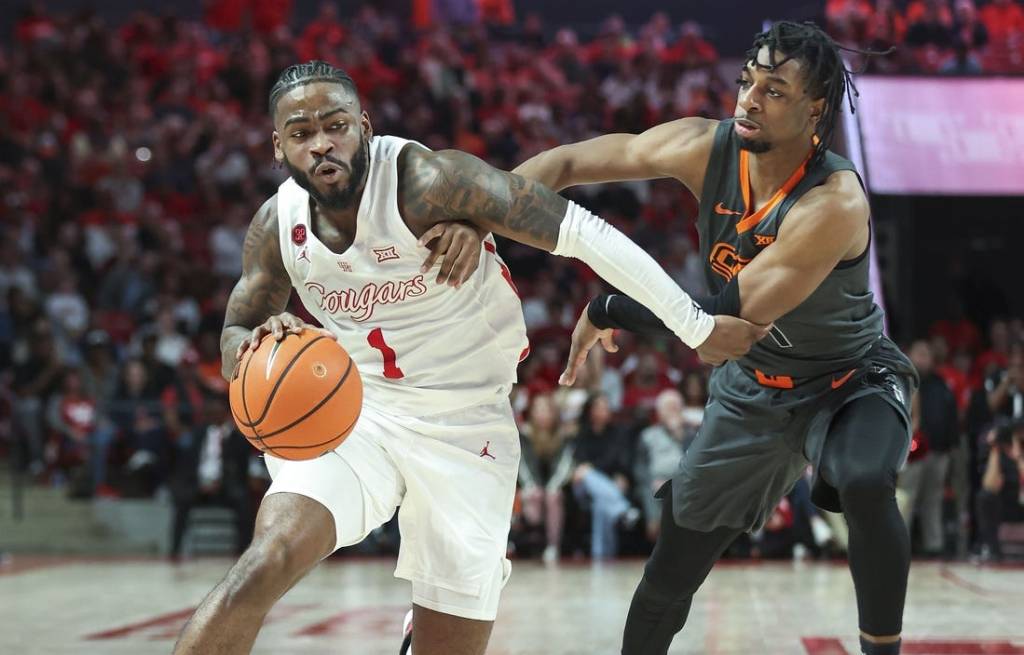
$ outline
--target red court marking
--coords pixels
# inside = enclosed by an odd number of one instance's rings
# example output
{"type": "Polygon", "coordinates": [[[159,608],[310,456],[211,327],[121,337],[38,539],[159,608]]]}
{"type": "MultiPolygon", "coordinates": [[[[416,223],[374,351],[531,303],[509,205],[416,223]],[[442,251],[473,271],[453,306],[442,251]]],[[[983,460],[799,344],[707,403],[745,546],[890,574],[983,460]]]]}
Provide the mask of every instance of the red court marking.
{"type": "MultiPolygon", "coordinates": [[[[1007,641],[949,640],[904,640],[900,651],[905,655],[1024,655],[1024,646],[1017,646],[1007,641]]],[[[808,655],[850,655],[838,638],[806,637],[801,640],[808,655]]]]}
{"type": "MultiPolygon", "coordinates": [[[[177,637],[185,623],[195,610],[195,606],[116,628],[84,636],[84,640],[103,640],[120,639],[131,636],[147,633],[147,640],[170,640],[177,637]]],[[[273,608],[262,625],[265,625],[288,618],[303,611],[319,607],[316,603],[302,605],[286,605],[273,608]]]]}
{"type": "Polygon", "coordinates": [[[344,633],[350,634],[357,633],[378,636],[392,631],[398,639],[402,619],[410,607],[405,605],[370,608],[347,610],[326,618],[292,633],[292,636],[331,636],[344,633]]]}
{"type": "Polygon", "coordinates": [[[172,625],[179,625],[190,617],[196,607],[190,607],[178,611],[156,616],[152,618],[120,627],[84,636],[84,640],[96,640],[117,639],[155,627],[162,627],[172,625]]]}
{"type": "Polygon", "coordinates": [[[806,637],[801,639],[805,650],[808,655],[850,655],[842,644],[839,639],[833,638],[811,637],[806,637]]]}
{"type": "Polygon", "coordinates": [[[993,595],[991,591],[986,589],[967,580],[955,572],[946,568],[942,568],[939,573],[940,577],[962,588],[982,596],[989,596],[993,595]]]}
{"type": "Polygon", "coordinates": [[[965,641],[929,640],[916,640],[902,643],[901,652],[906,655],[1024,655],[1024,647],[1014,645],[1006,641],[981,641],[973,640],[965,641]]]}
{"type": "MultiPolygon", "coordinates": [[[[319,604],[305,604],[303,605],[296,605],[276,606],[271,609],[262,625],[265,626],[272,623],[283,620],[306,610],[317,608],[319,604]]],[[[159,641],[176,639],[184,626],[185,620],[182,620],[176,624],[167,624],[162,631],[154,633],[147,638],[151,641],[159,641]]]]}
{"type": "Polygon", "coordinates": [[[62,558],[12,555],[9,559],[0,564],[0,577],[15,575],[29,571],[47,568],[59,567],[73,562],[74,560],[70,558],[62,558]]]}

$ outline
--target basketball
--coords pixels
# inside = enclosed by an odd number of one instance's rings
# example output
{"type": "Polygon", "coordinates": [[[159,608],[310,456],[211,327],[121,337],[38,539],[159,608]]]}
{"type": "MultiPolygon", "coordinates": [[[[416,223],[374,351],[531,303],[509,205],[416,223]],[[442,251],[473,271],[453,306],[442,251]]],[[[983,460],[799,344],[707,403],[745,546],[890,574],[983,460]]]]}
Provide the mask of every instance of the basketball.
{"type": "Polygon", "coordinates": [[[270,337],[264,338],[256,351],[246,350],[241,357],[238,374],[231,383],[229,393],[232,415],[239,429],[258,450],[282,459],[303,460],[316,458],[340,445],[354,428],[361,411],[363,388],[359,373],[349,354],[334,340],[309,329],[297,334],[290,334],[280,341],[270,337]]]}

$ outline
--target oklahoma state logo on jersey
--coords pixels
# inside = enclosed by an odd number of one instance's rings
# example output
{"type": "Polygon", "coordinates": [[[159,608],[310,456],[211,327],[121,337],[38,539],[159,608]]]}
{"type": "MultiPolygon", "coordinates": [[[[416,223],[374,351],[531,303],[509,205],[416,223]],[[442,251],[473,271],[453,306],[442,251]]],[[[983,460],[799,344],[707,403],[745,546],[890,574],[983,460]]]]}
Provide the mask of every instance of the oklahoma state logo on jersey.
{"type": "Polygon", "coordinates": [[[307,282],[304,287],[315,296],[319,308],[332,314],[341,313],[349,314],[354,322],[362,322],[371,318],[377,305],[398,303],[407,299],[424,295],[427,291],[423,275],[418,275],[406,281],[389,281],[379,284],[372,282],[366,284],[360,289],[350,289],[328,290],[322,284],[315,282],[307,282]]]}
{"type": "Polygon", "coordinates": [[[722,242],[717,242],[712,249],[709,258],[710,265],[713,271],[729,281],[739,273],[751,260],[743,257],[739,255],[735,247],[730,244],[722,242]]]}

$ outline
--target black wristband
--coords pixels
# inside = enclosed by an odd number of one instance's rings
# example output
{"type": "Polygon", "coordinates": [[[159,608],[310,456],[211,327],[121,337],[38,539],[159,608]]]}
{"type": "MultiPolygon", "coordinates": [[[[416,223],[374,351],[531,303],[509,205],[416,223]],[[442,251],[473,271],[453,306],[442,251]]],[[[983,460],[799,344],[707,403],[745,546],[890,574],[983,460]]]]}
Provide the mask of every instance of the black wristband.
{"type": "Polygon", "coordinates": [[[738,283],[738,276],[734,276],[720,293],[710,296],[695,297],[694,300],[704,311],[710,315],[720,315],[739,316],[741,307],[738,283]]]}
{"type": "Polygon", "coordinates": [[[656,315],[643,305],[627,296],[608,294],[601,294],[595,298],[588,304],[587,311],[589,320],[599,329],[621,329],[651,336],[672,336],[673,334],[656,315]]]}

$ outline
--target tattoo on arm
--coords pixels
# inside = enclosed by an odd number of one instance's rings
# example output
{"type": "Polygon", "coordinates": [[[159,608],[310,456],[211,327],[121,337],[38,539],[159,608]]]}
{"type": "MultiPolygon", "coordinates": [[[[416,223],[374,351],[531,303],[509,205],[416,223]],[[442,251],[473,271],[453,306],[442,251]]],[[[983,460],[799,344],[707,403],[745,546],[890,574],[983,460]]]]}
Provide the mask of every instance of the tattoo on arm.
{"type": "Polygon", "coordinates": [[[403,154],[404,164],[400,164],[403,175],[399,183],[399,201],[404,218],[429,226],[443,221],[467,221],[486,229],[529,245],[550,251],[556,247],[560,226],[567,207],[567,201],[546,187],[517,175],[496,169],[475,157],[459,151],[430,152],[410,145],[403,154]]]}
{"type": "Polygon", "coordinates": [[[285,310],[291,291],[291,282],[281,260],[278,232],[278,221],[275,195],[260,208],[252,221],[243,243],[243,269],[241,277],[233,289],[228,300],[221,340],[222,357],[225,375],[229,375],[234,366],[235,352],[241,341],[268,318],[285,310]]]}

